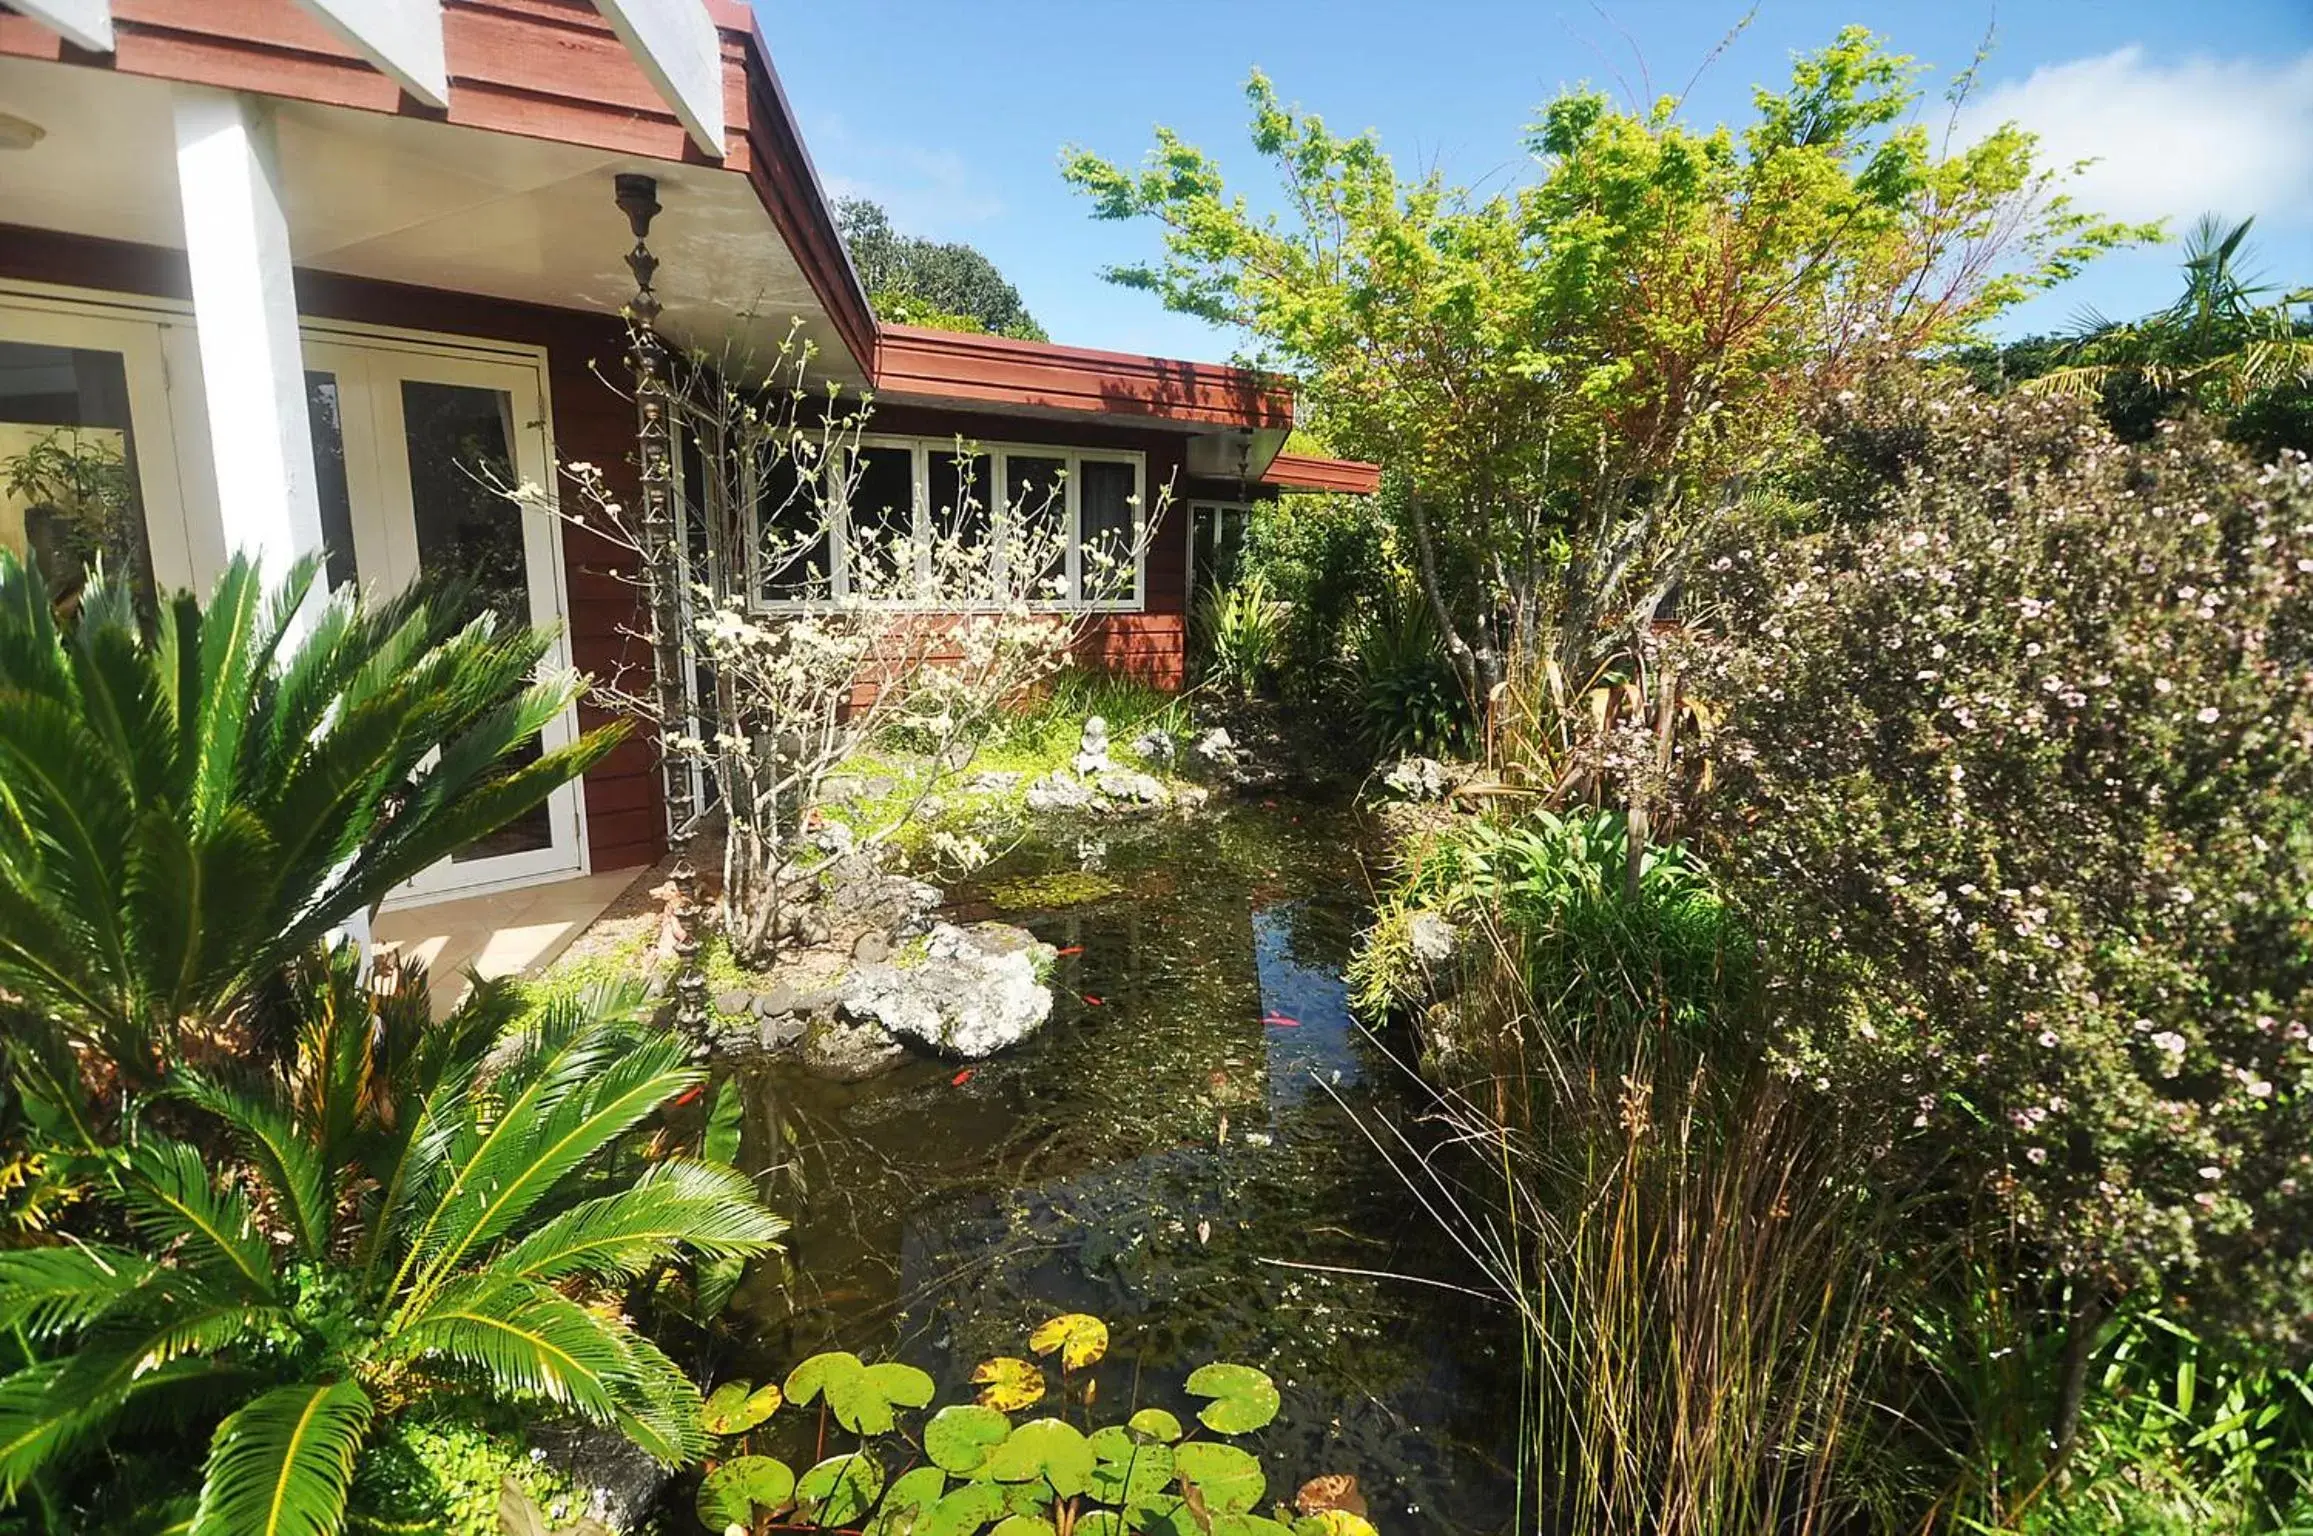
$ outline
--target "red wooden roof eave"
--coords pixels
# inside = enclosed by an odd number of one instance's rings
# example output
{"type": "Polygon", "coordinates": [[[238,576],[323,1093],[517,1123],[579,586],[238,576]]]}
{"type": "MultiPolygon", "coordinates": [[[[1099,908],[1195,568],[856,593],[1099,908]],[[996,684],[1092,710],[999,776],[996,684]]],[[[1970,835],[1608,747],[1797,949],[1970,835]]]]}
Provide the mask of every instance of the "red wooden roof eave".
{"type": "Polygon", "coordinates": [[[912,402],[1024,408],[1140,420],[1195,429],[1290,430],[1295,401],[1289,381],[1243,368],[879,322],[876,363],[872,376],[880,393],[912,402]]]}
{"type": "Polygon", "coordinates": [[[1378,492],[1381,475],[1380,466],[1368,463],[1304,455],[1279,453],[1261,477],[1263,488],[1282,491],[1303,491],[1369,495],[1378,492]]]}

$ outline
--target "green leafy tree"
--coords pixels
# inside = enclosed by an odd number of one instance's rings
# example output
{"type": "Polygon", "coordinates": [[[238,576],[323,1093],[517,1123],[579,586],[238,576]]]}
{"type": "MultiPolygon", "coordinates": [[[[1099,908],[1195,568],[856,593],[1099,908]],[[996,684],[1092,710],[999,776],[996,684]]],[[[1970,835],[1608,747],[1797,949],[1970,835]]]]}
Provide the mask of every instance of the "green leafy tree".
{"type": "Polygon", "coordinates": [[[2073,212],[2035,160],[2033,138],[2012,125],[1947,154],[1910,117],[1914,67],[1853,27],[1823,51],[1798,58],[1787,88],[1755,92],[1753,121],[1742,129],[1689,127],[1673,98],[1630,112],[1585,89],[1560,95],[1528,134],[1539,172],[1530,184],[1490,195],[1399,172],[1371,131],[1347,139],[1281,102],[1263,75],[1249,81],[1252,144],[1282,179],[1282,214],[1266,217],[1229,193],[1217,163],[1166,129],[1140,172],[1073,150],[1064,171],[1104,219],[1151,218],[1164,226],[1165,261],[1109,274],[1184,311],[1248,330],[1269,360],[1295,373],[1330,443],[1406,476],[1412,552],[1465,688],[1489,696],[1514,642],[1552,646],[1569,676],[1587,676],[1656,610],[1704,530],[1803,433],[1810,408],[1888,358],[1957,343],[2001,310],[2135,232],[2073,212]]]}
{"type": "Polygon", "coordinates": [[[526,758],[526,750],[581,690],[576,674],[538,675],[549,637],[456,618],[458,605],[419,591],[372,604],[350,591],[318,597],[319,565],[307,561],[269,596],[252,566],[237,558],[204,605],[183,594],[164,605],[154,634],[142,629],[126,588],[101,577],[85,588],[78,623],[60,629],[39,574],[0,550],[0,988],[14,1008],[63,1027],[74,1043],[100,1050],[131,1089],[156,1082],[184,1025],[219,1026],[232,1008],[351,915],[371,909],[394,887],[481,835],[531,810],[616,743],[614,729],[526,758]]]}
{"type": "Polygon", "coordinates": [[[987,333],[1038,342],[1049,339],[1027,309],[1019,293],[988,257],[970,245],[903,235],[892,227],[888,214],[879,204],[864,198],[838,199],[835,210],[838,228],[875,309],[884,319],[939,329],[987,333]]]}
{"type": "Polygon", "coordinates": [[[277,1071],[253,1076],[179,1071],[144,1127],[117,1153],[87,1138],[71,1151],[108,1169],[106,1206],[123,1241],[72,1241],[0,1252],[0,1330],[28,1340],[41,1358],[0,1380],[0,1501],[33,1498],[54,1509],[73,1467],[135,1423],[215,1424],[189,1523],[196,1536],[338,1532],[358,1455],[393,1407],[439,1390],[461,1390],[613,1427],[666,1466],[687,1463],[707,1450],[699,1396],[677,1367],[621,1317],[624,1288],[676,1257],[733,1258],[764,1252],[785,1225],[756,1202],[749,1180],[729,1168],[673,1158],[615,1178],[606,1161],[615,1143],[704,1076],[681,1041],[636,1025],[640,992],[601,993],[548,1008],[509,1033],[504,994],[488,988],[444,1024],[429,1024],[420,987],[402,1005],[376,1009],[350,949],[310,961],[299,976],[297,1050],[277,1071]],[[163,1119],[202,1134],[196,1141],[160,1128],[163,1119]]]}

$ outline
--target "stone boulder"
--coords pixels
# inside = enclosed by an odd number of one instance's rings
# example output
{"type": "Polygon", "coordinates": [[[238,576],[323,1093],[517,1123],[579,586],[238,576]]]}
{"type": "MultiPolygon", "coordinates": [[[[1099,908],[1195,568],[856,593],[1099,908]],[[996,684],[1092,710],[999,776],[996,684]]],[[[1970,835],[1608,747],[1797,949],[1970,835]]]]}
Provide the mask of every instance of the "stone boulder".
{"type": "Polygon", "coordinates": [[[856,966],[844,983],[840,1015],[954,1058],[975,1059],[1000,1051],[1033,1033],[1050,1017],[1053,998],[1043,979],[1056,952],[1023,929],[991,921],[960,927],[942,921],[918,944],[912,944],[885,961],[856,966]]]}
{"type": "Polygon", "coordinates": [[[1240,777],[1242,770],[1242,754],[1226,728],[1216,727],[1206,733],[1195,742],[1185,756],[1184,766],[1194,777],[1209,783],[1233,783],[1240,777]]]}
{"type": "Polygon", "coordinates": [[[909,1055],[906,1045],[871,1018],[848,1017],[839,1011],[814,1018],[805,1028],[801,1040],[801,1058],[804,1068],[815,1076],[838,1082],[858,1082],[902,1065],[909,1055]]]}
{"type": "Polygon", "coordinates": [[[1443,764],[1429,757],[1409,755],[1392,764],[1381,776],[1382,785],[1398,798],[1417,804],[1442,800],[1452,788],[1452,777],[1443,764]]]}
{"type": "Polygon", "coordinates": [[[1088,808],[1093,803],[1094,793],[1092,786],[1064,770],[1056,769],[1032,782],[1026,791],[1025,802],[1030,811],[1041,813],[1074,811],[1088,808]]]}
{"type": "Polygon", "coordinates": [[[1151,727],[1135,738],[1131,744],[1132,750],[1146,763],[1155,768],[1163,769],[1171,767],[1178,752],[1178,742],[1171,732],[1161,727],[1151,727]]]}
{"type": "Polygon", "coordinates": [[[1111,769],[1098,775],[1094,782],[1095,793],[1110,809],[1125,809],[1160,806],[1166,803],[1169,797],[1162,783],[1151,775],[1119,769],[1111,769]]]}

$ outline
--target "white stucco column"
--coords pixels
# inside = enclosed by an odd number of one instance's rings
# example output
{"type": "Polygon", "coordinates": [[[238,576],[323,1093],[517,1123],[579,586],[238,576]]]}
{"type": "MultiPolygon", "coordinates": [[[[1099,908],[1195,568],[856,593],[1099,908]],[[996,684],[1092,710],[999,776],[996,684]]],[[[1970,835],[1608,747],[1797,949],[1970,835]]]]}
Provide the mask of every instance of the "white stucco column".
{"type": "Polygon", "coordinates": [[[177,167],[205,405],[225,549],[254,555],[269,584],[279,581],[296,559],[320,550],[323,539],[302,363],[289,236],[270,108],[256,98],[199,87],[178,86],[174,109],[177,167]]]}

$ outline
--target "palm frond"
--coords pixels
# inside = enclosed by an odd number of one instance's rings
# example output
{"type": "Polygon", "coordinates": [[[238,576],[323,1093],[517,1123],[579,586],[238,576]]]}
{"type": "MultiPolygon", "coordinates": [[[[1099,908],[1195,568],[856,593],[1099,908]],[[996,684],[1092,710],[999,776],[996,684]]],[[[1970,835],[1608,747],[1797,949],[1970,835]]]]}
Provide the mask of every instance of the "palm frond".
{"type": "Polygon", "coordinates": [[[709,1258],[749,1258],[768,1250],[787,1229],[787,1223],[757,1202],[751,1180],[731,1169],[679,1159],[654,1164],[628,1189],[574,1205],[491,1258],[487,1272],[546,1283],[578,1274],[609,1280],[631,1280],[682,1249],[709,1258]]]}
{"type": "Polygon", "coordinates": [[[192,1071],[180,1072],[175,1093],[222,1122],[261,1180],[270,1189],[280,1218],[288,1224],[297,1247],[309,1260],[325,1257],[331,1233],[334,1202],[322,1156],[306,1135],[290,1104],[277,1088],[228,1085],[192,1071]]]}
{"type": "Polygon", "coordinates": [[[149,1260],[123,1249],[76,1243],[52,1247],[0,1250],[0,1331],[19,1329],[37,1341],[76,1332],[91,1326],[145,1283],[156,1269],[149,1260]]]}
{"type": "Polygon", "coordinates": [[[193,1527],[195,1536],[333,1536],[342,1529],[354,1464],[368,1431],[374,1405],[356,1382],[342,1380],[282,1386],[255,1398],[221,1422],[213,1438],[193,1527]]]}
{"type": "Polygon", "coordinates": [[[131,1155],[123,1186],[133,1223],[146,1239],[162,1247],[181,1242],[183,1258],[198,1272],[227,1278],[254,1295],[271,1297],[274,1281],[272,1258],[247,1201],[237,1188],[213,1184],[209,1168],[196,1148],[181,1142],[158,1141],[142,1143],[131,1155]]]}
{"type": "Polygon", "coordinates": [[[632,1368],[621,1325],[599,1317],[547,1287],[503,1277],[466,1277],[442,1291],[428,1309],[393,1335],[384,1346],[389,1359],[431,1358],[473,1369],[494,1394],[510,1399],[549,1402],[603,1424],[612,1422],[620,1405],[618,1383],[632,1368]]]}
{"type": "MultiPolygon", "coordinates": [[[[412,1289],[414,1300],[520,1221],[566,1177],[671,1098],[704,1079],[704,1071],[690,1063],[688,1049],[672,1036],[626,1043],[595,1076],[563,1093],[530,1097],[508,1112],[458,1175],[454,1190],[445,1198],[421,1253],[425,1267],[412,1289]]],[[[590,1032],[608,1039],[620,1032],[604,1025],[590,1032]]]]}
{"type": "Polygon", "coordinates": [[[628,1356],[628,1369],[618,1382],[619,1407],[614,1419],[615,1427],[662,1466],[677,1467],[692,1464],[711,1454],[714,1448],[702,1425],[702,1399],[696,1386],[678,1366],[646,1338],[629,1330],[624,1339],[628,1356]]]}

